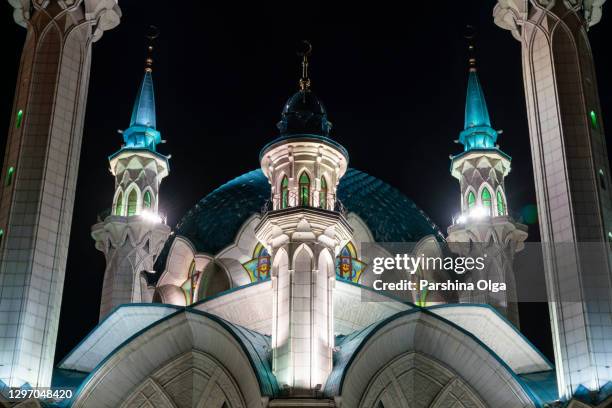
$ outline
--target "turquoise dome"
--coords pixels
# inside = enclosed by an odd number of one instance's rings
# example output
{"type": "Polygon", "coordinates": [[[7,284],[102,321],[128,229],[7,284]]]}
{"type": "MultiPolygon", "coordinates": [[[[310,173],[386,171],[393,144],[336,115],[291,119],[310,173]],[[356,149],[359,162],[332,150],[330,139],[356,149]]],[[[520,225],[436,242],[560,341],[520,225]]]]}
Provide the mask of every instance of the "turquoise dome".
{"type": "MultiPolygon", "coordinates": [[[[198,252],[216,254],[233,242],[240,228],[251,215],[259,213],[270,196],[270,185],[261,170],[254,170],[238,177],[221,186],[199,201],[182,219],[175,228],[173,237],[168,241],[158,261],[157,270],[162,270],[168,250],[175,236],[184,236],[192,242],[198,252]]],[[[338,197],[350,213],[354,212],[367,224],[377,242],[414,242],[428,235],[433,235],[440,240],[444,239],[439,229],[429,217],[413,202],[396,189],[376,178],[358,170],[349,168],[339,184],[338,197]]]]}

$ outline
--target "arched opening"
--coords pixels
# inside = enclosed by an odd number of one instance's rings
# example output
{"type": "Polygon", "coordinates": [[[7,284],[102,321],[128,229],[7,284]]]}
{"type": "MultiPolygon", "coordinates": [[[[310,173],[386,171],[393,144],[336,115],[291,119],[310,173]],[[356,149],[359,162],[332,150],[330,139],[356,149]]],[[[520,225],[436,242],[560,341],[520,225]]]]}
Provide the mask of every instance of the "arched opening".
{"type": "Polygon", "coordinates": [[[227,290],[231,288],[229,276],[225,269],[218,262],[211,261],[204,269],[197,285],[197,296],[193,301],[198,301],[227,290]]]}
{"type": "Polygon", "coordinates": [[[483,206],[489,215],[491,214],[491,194],[488,188],[486,187],[482,190],[481,195],[481,201],[483,206]]]}
{"type": "Polygon", "coordinates": [[[319,207],[325,209],[327,209],[327,199],[328,189],[326,180],[324,176],[322,176],[320,182],[321,180],[321,186],[319,196],[319,207]]]}
{"type": "Polygon", "coordinates": [[[127,209],[127,216],[132,216],[136,214],[137,210],[138,199],[138,195],[136,191],[136,189],[132,189],[129,194],[128,196],[127,209]]]}
{"type": "Polygon", "coordinates": [[[5,183],[6,186],[10,186],[12,183],[15,170],[16,169],[12,166],[10,166],[7,171],[5,183]]]}
{"type": "Polygon", "coordinates": [[[499,216],[502,216],[506,214],[506,208],[503,196],[501,190],[498,190],[496,195],[497,205],[497,211],[499,216]]]}
{"type": "Polygon", "coordinates": [[[475,205],[476,199],[475,195],[473,191],[469,191],[467,197],[467,203],[468,209],[472,208],[475,205]]]}
{"type": "Polygon", "coordinates": [[[120,191],[117,197],[115,204],[115,215],[122,215],[123,197],[123,193],[120,191]]]}
{"type": "Polygon", "coordinates": [[[307,206],[311,203],[309,201],[310,195],[310,178],[306,172],[302,172],[299,178],[299,198],[301,206],[307,206]]]}
{"type": "Polygon", "coordinates": [[[288,179],[286,175],[282,178],[281,185],[281,208],[283,209],[288,207],[289,196],[288,187],[288,179]]]}
{"type": "Polygon", "coordinates": [[[151,209],[152,207],[152,195],[150,191],[148,190],[144,192],[143,199],[143,207],[146,209],[151,209]]]}

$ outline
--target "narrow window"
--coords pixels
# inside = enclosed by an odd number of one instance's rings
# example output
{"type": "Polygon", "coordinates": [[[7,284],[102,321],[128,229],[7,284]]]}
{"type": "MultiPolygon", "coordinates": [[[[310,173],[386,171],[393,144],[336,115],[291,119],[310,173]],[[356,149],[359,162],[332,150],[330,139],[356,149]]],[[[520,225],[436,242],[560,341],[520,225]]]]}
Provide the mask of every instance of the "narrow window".
{"type": "Polygon", "coordinates": [[[475,204],[476,200],[475,195],[473,191],[470,191],[467,198],[468,208],[472,208],[475,204]]]}
{"type": "Polygon", "coordinates": [[[0,228],[0,247],[1,247],[3,239],[4,231],[4,230],[0,228]]]}
{"type": "Polygon", "coordinates": [[[12,166],[8,168],[6,176],[5,183],[6,186],[10,186],[12,183],[15,170],[16,169],[12,166]]]}
{"type": "Polygon", "coordinates": [[[310,178],[304,171],[299,178],[299,188],[300,206],[309,206],[310,184],[310,178]]]}
{"type": "Polygon", "coordinates": [[[145,191],[143,198],[144,209],[145,208],[150,209],[152,205],[152,199],[150,191],[145,191]]]}
{"type": "Polygon", "coordinates": [[[608,241],[608,245],[609,243],[610,250],[612,250],[612,232],[608,232],[608,237],[607,235],[608,241]]]}
{"type": "Polygon", "coordinates": [[[137,208],[137,194],[135,189],[131,189],[133,190],[129,193],[128,199],[127,212],[127,216],[132,216],[136,214],[137,208]]]}
{"type": "Polygon", "coordinates": [[[120,192],[117,198],[115,206],[115,215],[122,215],[123,198],[123,194],[124,193],[120,192]]]}
{"type": "Polygon", "coordinates": [[[327,192],[328,194],[327,183],[325,177],[321,176],[321,187],[319,197],[320,198],[319,203],[319,207],[325,209],[327,209],[327,192]]]}
{"type": "Polygon", "coordinates": [[[284,176],[281,182],[281,208],[284,208],[283,209],[288,207],[288,198],[289,194],[288,189],[288,180],[287,176],[284,176]]]}
{"type": "Polygon", "coordinates": [[[604,173],[602,169],[599,169],[598,174],[600,187],[604,190],[606,189],[605,177],[604,173]]]}
{"type": "Polygon", "coordinates": [[[596,111],[591,110],[589,115],[590,117],[590,119],[591,125],[593,129],[597,129],[598,127],[597,114],[594,112],[596,111]]]}
{"type": "Polygon", "coordinates": [[[505,210],[505,205],[503,197],[503,195],[501,192],[501,190],[498,190],[496,195],[497,203],[497,207],[498,215],[503,216],[501,215],[505,215],[506,209],[505,210]]]}
{"type": "Polygon", "coordinates": [[[484,206],[488,213],[489,215],[491,212],[491,195],[489,189],[485,187],[482,191],[481,196],[482,205],[484,206]]]}
{"type": "Polygon", "coordinates": [[[19,110],[17,113],[15,127],[16,125],[16,129],[18,129],[21,127],[23,118],[23,110],[19,110]]]}

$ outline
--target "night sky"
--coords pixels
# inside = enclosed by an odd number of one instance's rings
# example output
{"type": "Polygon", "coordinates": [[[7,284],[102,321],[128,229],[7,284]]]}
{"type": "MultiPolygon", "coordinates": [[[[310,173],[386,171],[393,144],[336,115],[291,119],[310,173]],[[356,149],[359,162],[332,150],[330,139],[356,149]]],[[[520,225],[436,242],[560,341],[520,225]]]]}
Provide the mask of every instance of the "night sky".
{"type": "MultiPolygon", "coordinates": [[[[477,64],[494,128],[505,130],[498,141],[502,149],[513,157],[512,171],[505,183],[510,209],[517,214],[535,201],[520,58],[520,45],[509,33],[495,26],[491,16],[495,1],[406,2],[396,5],[375,2],[361,8],[354,2],[333,6],[323,1],[267,3],[136,1],[121,0],[122,23],[94,44],[89,93],[56,359],[60,360],[97,324],[104,265],[103,254],[95,250],[89,231],[98,214],[111,206],[114,186],[106,157],[119,149],[123,140],[116,130],[128,127],[135,94],[143,75],[147,26],[154,23],[162,31],[156,46],[154,72],[157,106],[157,127],[168,142],[159,151],[172,155],[170,175],[162,182],[160,208],[167,214],[169,225],[174,226],[192,205],[219,185],[258,166],[259,148],[278,135],[276,127],[283,104],[297,89],[300,70],[295,44],[308,38],[314,46],[311,64],[312,89],[327,106],[329,119],[333,124],[332,137],[349,149],[350,165],[384,180],[412,198],[444,231],[459,208],[459,185],[449,173],[449,155],[460,152],[462,146],[453,143],[462,129],[467,75],[467,51],[463,36],[466,24],[477,26],[477,64]]],[[[12,22],[12,8],[4,0],[0,5],[4,29],[2,66],[5,72],[0,83],[0,129],[8,129],[20,55],[26,31],[12,22]]],[[[604,18],[589,32],[597,70],[604,123],[612,124],[612,59],[609,46],[612,37],[611,6],[604,6],[604,18]]],[[[521,305],[522,331],[547,355],[553,358],[546,304],[521,305]]],[[[538,224],[531,224],[529,241],[539,240],[538,224]]],[[[0,147],[3,156],[6,134],[1,134],[0,147]]]]}

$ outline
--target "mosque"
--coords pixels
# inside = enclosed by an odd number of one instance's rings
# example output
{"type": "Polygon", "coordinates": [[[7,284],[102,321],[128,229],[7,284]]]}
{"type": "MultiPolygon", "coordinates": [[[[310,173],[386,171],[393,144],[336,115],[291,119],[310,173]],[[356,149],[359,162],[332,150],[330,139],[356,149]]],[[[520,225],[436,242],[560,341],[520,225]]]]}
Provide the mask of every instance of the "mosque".
{"type": "MultiPolygon", "coordinates": [[[[548,272],[556,366],[521,334],[512,261],[527,237],[527,227],[510,217],[504,180],[511,170],[511,157],[500,148],[503,137],[493,128],[473,53],[469,57],[464,125],[457,139],[463,150],[451,156],[450,173],[459,181],[461,213],[445,233],[414,202],[392,186],[349,165],[350,146],[342,146],[333,138],[332,125],[308,75],[310,50],[305,51],[298,88],[282,108],[277,135],[259,151],[260,167],[233,179],[201,198],[172,229],[161,214],[165,199],[159,185],[170,172],[169,157],[158,150],[164,129],[157,129],[152,58],[147,58],[145,72],[119,150],[108,157],[116,191],[108,200],[111,210],[92,227],[91,236],[106,259],[99,324],[55,367],[49,351],[56,338],[36,331],[28,318],[0,326],[8,335],[0,341],[0,379],[3,390],[48,387],[72,390],[67,399],[41,398],[18,402],[0,398],[0,405],[23,407],[190,407],[243,408],[334,407],[342,408],[449,407],[513,408],[524,407],[612,407],[611,337],[610,298],[601,300],[598,308],[568,306],[562,301],[564,280],[548,272]],[[486,294],[409,292],[402,296],[391,296],[373,289],[371,246],[384,253],[384,243],[413,243],[415,253],[438,255],[470,243],[493,243],[504,250],[483,272],[458,276],[420,269],[418,276],[432,280],[493,278],[508,285],[507,292],[486,294]],[[583,338],[591,346],[585,354],[581,351],[583,338]]],[[[19,202],[28,152],[13,146],[9,137],[0,210],[0,231],[2,306],[7,292],[32,302],[10,303],[20,317],[43,312],[29,291],[18,292],[14,276],[62,269],[32,249],[34,261],[18,258],[17,234],[28,232],[16,225],[19,202]]],[[[522,42],[525,55],[567,52],[575,43],[563,41],[547,46],[540,36],[543,30],[555,31],[542,17],[566,26],[565,35],[586,42],[586,28],[599,20],[602,2],[576,7],[565,3],[543,8],[538,1],[508,2],[500,0],[495,9],[495,21],[522,42]]],[[[34,58],[42,42],[65,41],[60,52],[90,56],[90,43],[119,22],[120,11],[115,2],[75,2],[72,8],[55,8],[59,2],[32,6],[58,19],[77,22],[97,16],[97,25],[57,39],[40,13],[27,14],[17,4],[14,20],[32,27],[46,27],[41,37],[28,36],[23,58],[34,58]]],[[[28,90],[18,89],[11,137],[34,135],[46,113],[35,103],[37,95],[71,90],[45,88],[27,99],[28,90]]],[[[585,129],[565,121],[557,125],[568,138],[575,133],[603,143],[602,125],[590,121],[600,108],[591,88],[582,88],[585,129]]],[[[539,176],[554,164],[546,156],[536,172],[539,203],[545,223],[542,236],[557,239],[554,209],[539,176]]],[[[607,156],[592,159],[598,209],[611,212],[607,156]]],[[[524,69],[537,76],[548,69],[558,73],[558,87],[571,87],[574,71],[560,69],[554,60],[525,61],[524,69]]],[[[550,108],[548,99],[535,104],[528,98],[532,147],[541,137],[556,140],[553,125],[542,135],[542,118],[531,113],[550,108]]],[[[61,298],[62,270],[45,293],[46,282],[36,278],[29,284],[41,286],[49,306],[61,298]]],[[[58,79],[73,72],[75,58],[57,64],[58,79]]],[[[562,116],[575,114],[564,110],[569,93],[560,92],[554,107],[562,116]]],[[[60,136],[81,130],[59,129],[50,134],[60,142],[71,143],[60,136]]],[[[57,332],[54,314],[43,314],[41,321],[57,332]]],[[[592,60],[583,54],[572,63],[592,69],[592,60]]],[[[35,78],[39,71],[21,68],[20,78],[35,78]]],[[[64,208],[47,216],[60,215],[60,225],[71,217],[64,208]]],[[[72,93],[75,106],[84,106],[84,94],[72,93]]],[[[600,230],[603,238],[612,219],[605,215],[600,230]]],[[[528,81],[527,91],[548,92],[528,81]]],[[[565,265],[546,265],[561,276],[565,265]]],[[[575,220],[581,210],[569,206],[575,220]]]]}

